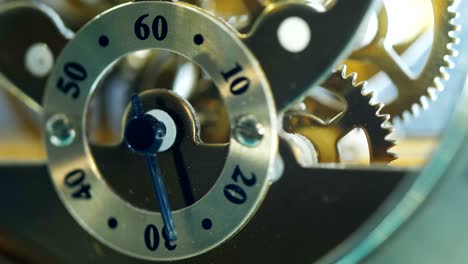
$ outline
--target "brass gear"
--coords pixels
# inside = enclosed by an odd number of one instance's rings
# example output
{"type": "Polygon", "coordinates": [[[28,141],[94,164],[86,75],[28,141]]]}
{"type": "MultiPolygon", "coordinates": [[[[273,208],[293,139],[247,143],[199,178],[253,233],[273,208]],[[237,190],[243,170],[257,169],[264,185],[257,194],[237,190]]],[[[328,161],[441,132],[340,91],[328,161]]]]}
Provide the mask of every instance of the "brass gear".
{"type": "Polygon", "coordinates": [[[452,68],[453,62],[449,59],[457,54],[453,46],[459,41],[453,34],[460,29],[454,22],[457,13],[452,10],[454,6],[455,0],[432,0],[432,5],[434,20],[434,32],[430,54],[424,67],[420,74],[416,76],[410,72],[407,65],[402,61],[396,51],[386,39],[387,35],[387,15],[384,8],[379,17],[379,26],[377,34],[370,44],[356,51],[351,55],[351,59],[363,61],[368,61],[378,66],[378,68],[387,74],[398,90],[398,95],[396,99],[383,107],[382,113],[389,114],[393,117],[402,117],[405,110],[414,113],[413,105],[418,105],[424,108],[422,98],[429,98],[435,101],[436,97],[435,91],[443,91],[442,80],[449,77],[445,69],[452,68]]]}
{"type": "MultiPolygon", "coordinates": [[[[338,142],[351,131],[356,128],[360,128],[365,132],[367,140],[370,163],[388,163],[396,159],[395,154],[388,152],[395,144],[395,142],[387,138],[392,131],[390,124],[388,122],[390,116],[379,113],[383,105],[374,105],[369,102],[373,94],[363,92],[366,82],[356,83],[357,73],[348,74],[345,65],[336,68],[328,80],[325,85],[327,89],[344,99],[347,104],[346,110],[329,122],[325,124],[317,120],[315,116],[306,110],[291,110],[285,113],[283,125],[285,132],[302,135],[312,143],[317,153],[318,163],[336,163],[340,162],[338,147],[338,142]]],[[[310,110],[310,97],[306,97],[304,100],[305,105],[309,104],[310,110]]]]}

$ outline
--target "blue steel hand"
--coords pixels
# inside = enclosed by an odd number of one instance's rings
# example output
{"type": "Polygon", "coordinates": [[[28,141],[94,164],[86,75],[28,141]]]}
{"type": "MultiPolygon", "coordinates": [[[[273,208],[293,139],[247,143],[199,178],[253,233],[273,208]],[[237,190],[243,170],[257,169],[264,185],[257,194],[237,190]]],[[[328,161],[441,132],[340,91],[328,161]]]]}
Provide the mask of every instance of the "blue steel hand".
{"type": "MultiPolygon", "coordinates": [[[[156,142],[157,148],[150,151],[145,151],[144,154],[146,161],[152,180],[153,184],[157,197],[163,220],[168,237],[170,241],[175,241],[177,238],[174,223],[172,216],[172,211],[170,207],[165,186],[162,180],[161,173],[157,161],[155,157],[156,153],[159,149],[163,140],[163,137],[154,140],[159,140],[159,142],[156,142]]],[[[142,103],[137,95],[133,95],[131,99],[134,112],[136,118],[143,118],[144,115],[142,103]]]]}

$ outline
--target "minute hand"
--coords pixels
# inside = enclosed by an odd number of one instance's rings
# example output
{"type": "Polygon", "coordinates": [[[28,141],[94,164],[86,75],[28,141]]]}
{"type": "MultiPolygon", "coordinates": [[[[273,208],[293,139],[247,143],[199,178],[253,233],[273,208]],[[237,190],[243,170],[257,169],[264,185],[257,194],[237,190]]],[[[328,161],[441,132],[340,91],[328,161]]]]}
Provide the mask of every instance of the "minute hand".
{"type": "Polygon", "coordinates": [[[177,238],[175,230],[174,224],[168,199],[166,190],[164,185],[162,179],[158,164],[156,158],[149,153],[146,153],[145,156],[146,160],[151,176],[161,211],[162,216],[164,224],[166,228],[168,237],[170,241],[175,241],[177,238]]]}
{"type": "MultiPolygon", "coordinates": [[[[165,227],[167,227],[162,230],[166,230],[169,241],[175,241],[177,237],[167,194],[164,184],[162,180],[161,174],[156,158],[156,153],[158,152],[163,140],[163,137],[156,137],[151,145],[155,148],[148,148],[144,151],[139,153],[144,154],[148,168],[150,173],[157,198],[162,216],[165,227]]],[[[133,95],[131,99],[133,109],[135,118],[143,119],[144,117],[143,107],[140,99],[137,95],[133,95]]],[[[153,121],[158,123],[156,124],[157,130],[160,130],[163,125],[156,120],[153,121]]],[[[155,134],[157,134],[162,131],[155,131],[155,134]]],[[[161,134],[165,134],[165,132],[161,134]]]]}

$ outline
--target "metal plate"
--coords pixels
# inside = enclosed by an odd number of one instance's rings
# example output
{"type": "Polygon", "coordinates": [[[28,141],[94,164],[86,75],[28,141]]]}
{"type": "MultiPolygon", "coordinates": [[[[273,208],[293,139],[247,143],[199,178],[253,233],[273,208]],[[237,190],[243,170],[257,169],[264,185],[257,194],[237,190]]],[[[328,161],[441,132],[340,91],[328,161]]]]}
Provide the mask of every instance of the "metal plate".
{"type": "Polygon", "coordinates": [[[44,103],[45,107],[44,129],[48,119],[57,114],[63,114],[69,119],[76,134],[74,141],[58,147],[46,138],[49,166],[53,181],[61,199],[79,224],[100,241],[119,251],[135,257],[152,260],[175,260],[200,254],[222,243],[240,229],[254,213],[268,190],[272,163],[277,152],[277,134],[276,115],[269,86],[257,62],[230,28],[223,23],[192,6],[162,2],[140,2],[120,6],[103,14],[82,29],[65,49],[48,81],[44,103]],[[201,200],[186,208],[173,212],[174,221],[178,232],[177,248],[172,251],[166,248],[163,238],[147,232],[150,226],[155,226],[160,231],[163,227],[160,213],[140,209],[133,206],[114,193],[102,178],[92,159],[86,136],[85,121],[89,99],[99,80],[114,61],[131,52],[155,48],[168,50],[183,55],[201,66],[210,76],[219,89],[228,110],[231,124],[235,124],[239,118],[252,114],[264,129],[263,138],[257,146],[246,146],[231,138],[227,160],[218,180],[210,191],[201,200]],[[237,184],[243,187],[248,198],[242,205],[232,203],[226,198],[224,189],[231,184],[237,184]],[[256,185],[245,186],[233,176],[238,166],[246,176],[256,175],[256,185]],[[88,184],[91,189],[91,199],[73,199],[72,195],[88,184]],[[236,90],[236,78],[246,78],[251,82],[247,89],[236,90]],[[202,228],[201,221],[210,217],[214,227],[208,231],[202,228]],[[108,227],[107,223],[110,218],[118,219],[118,227],[114,229],[108,227]],[[227,72],[238,66],[243,70],[229,77],[227,72]],[[140,23],[148,23],[147,33],[140,23]],[[201,44],[196,39],[200,34],[204,39],[201,44]],[[70,184],[70,178],[77,180],[78,184],[70,184]],[[156,246],[156,239],[160,239],[160,246],[156,246]],[[75,170],[80,170],[79,174],[73,174],[75,170]],[[75,83],[69,87],[66,83],[75,83]],[[81,172],[86,176],[81,179],[81,172]]]}

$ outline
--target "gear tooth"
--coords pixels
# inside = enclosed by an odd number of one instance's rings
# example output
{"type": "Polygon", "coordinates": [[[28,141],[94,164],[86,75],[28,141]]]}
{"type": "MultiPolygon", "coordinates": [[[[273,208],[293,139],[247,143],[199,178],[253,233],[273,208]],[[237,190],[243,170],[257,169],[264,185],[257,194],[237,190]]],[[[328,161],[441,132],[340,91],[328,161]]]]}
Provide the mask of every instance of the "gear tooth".
{"type": "Polygon", "coordinates": [[[396,153],[389,151],[386,153],[393,158],[388,162],[391,162],[397,160],[399,157],[396,153]]]}
{"type": "Polygon", "coordinates": [[[458,50],[456,50],[454,46],[455,46],[455,43],[451,43],[447,45],[447,55],[450,57],[457,57],[459,54],[458,50]]]}
{"type": "Polygon", "coordinates": [[[448,8],[448,12],[449,22],[453,24],[454,22],[454,20],[459,19],[460,15],[460,12],[456,11],[454,7],[449,6],[448,8]]]}
{"type": "Polygon", "coordinates": [[[446,67],[440,67],[439,71],[440,73],[440,78],[441,78],[445,81],[449,80],[450,76],[446,69],[444,68],[446,67]]]}
{"type": "MultiPolygon", "coordinates": [[[[360,89],[360,91],[361,95],[365,97],[370,101],[373,99],[375,91],[371,90],[372,89],[367,89],[367,84],[369,84],[365,81],[364,81],[360,83],[359,84],[359,85],[355,87],[360,89]]],[[[378,103],[376,103],[371,103],[371,105],[374,105],[378,103]]]]}
{"type": "Polygon", "coordinates": [[[387,120],[382,124],[382,128],[388,130],[389,130],[388,136],[389,135],[394,132],[392,131],[394,130],[392,125],[390,121],[390,115],[387,115],[386,119],[389,119],[387,120]]]}
{"type": "Polygon", "coordinates": [[[390,115],[377,115],[382,121],[380,127],[386,130],[389,130],[391,134],[391,131],[393,131],[393,127],[390,121],[390,115]]]}
{"type": "Polygon", "coordinates": [[[341,75],[342,79],[346,79],[345,80],[349,78],[347,72],[347,68],[343,68],[342,72],[341,70],[341,75]]]}
{"type": "Polygon", "coordinates": [[[430,97],[426,95],[419,97],[419,102],[416,103],[412,105],[412,111],[413,113],[417,113],[417,115],[420,115],[421,113],[429,108],[429,103],[430,97]]]}
{"type": "Polygon", "coordinates": [[[417,108],[420,113],[426,110],[427,110],[429,105],[427,101],[428,97],[426,95],[419,97],[419,102],[418,102],[415,104],[417,108]]]}
{"type": "Polygon", "coordinates": [[[455,63],[452,61],[450,56],[446,55],[444,56],[444,60],[445,64],[444,67],[451,69],[453,69],[455,67],[455,63]]]}
{"type": "Polygon", "coordinates": [[[340,72],[341,74],[342,79],[347,80],[347,79],[351,79],[351,84],[355,87],[357,87],[363,89],[367,86],[367,81],[365,81],[357,82],[358,78],[358,73],[354,72],[352,72],[348,73],[348,69],[346,64],[342,64],[334,68],[336,69],[332,72],[337,73],[335,72],[340,72]]]}
{"type": "Polygon", "coordinates": [[[337,66],[333,69],[333,73],[340,72],[346,72],[347,66],[345,64],[341,64],[337,66]]]}
{"type": "Polygon", "coordinates": [[[361,92],[361,95],[363,92],[361,91],[365,89],[367,85],[367,81],[363,81],[359,82],[357,81],[358,79],[358,73],[356,72],[352,72],[351,74],[353,78],[352,80],[353,80],[352,84],[357,88],[359,88],[361,92]]]}
{"type": "Polygon", "coordinates": [[[428,90],[428,95],[431,101],[436,101],[438,97],[438,90],[436,88],[430,87],[428,90]]]}
{"type": "Polygon", "coordinates": [[[429,107],[429,102],[431,99],[430,97],[426,96],[422,96],[420,99],[421,102],[420,103],[423,110],[427,110],[429,107]]]}
{"type": "Polygon", "coordinates": [[[460,15],[461,14],[457,11],[455,5],[454,7],[454,3],[449,3],[447,7],[447,15],[446,15],[450,20],[451,23],[451,20],[458,18],[460,15]]]}
{"type": "Polygon", "coordinates": [[[435,92],[442,92],[444,89],[445,88],[440,77],[436,77],[435,79],[434,77],[434,81],[433,85],[434,83],[435,92]]]}
{"type": "Polygon", "coordinates": [[[421,113],[421,109],[417,103],[413,104],[411,107],[411,112],[414,114],[412,115],[419,116],[421,113]]]}
{"type": "MultiPolygon", "coordinates": [[[[392,125],[388,122],[385,122],[389,124],[383,125],[382,129],[385,131],[384,136],[384,138],[387,143],[387,144],[394,145],[395,142],[391,142],[393,141],[393,138],[392,138],[394,134],[395,133],[392,125]]],[[[387,149],[388,151],[388,148],[387,149]]]]}
{"type": "Polygon", "coordinates": [[[462,28],[460,25],[456,24],[455,20],[457,19],[455,18],[454,18],[449,21],[449,27],[448,32],[451,37],[455,36],[457,32],[460,32],[462,28]]]}
{"type": "Polygon", "coordinates": [[[400,123],[404,122],[402,115],[395,115],[397,116],[392,116],[392,118],[391,122],[394,124],[400,123]]]}
{"type": "Polygon", "coordinates": [[[346,65],[344,65],[341,72],[342,74],[342,79],[346,80],[348,79],[350,74],[348,73],[348,69],[346,65]]]}
{"type": "Polygon", "coordinates": [[[382,117],[391,116],[387,114],[382,114],[380,113],[383,108],[384,108],[384,104],[382,103],[368,103],[372,106],[376,108],[376,115],[380,117],[382,117]]]}
{"type": "Polygon", "coordinates": [[[414,117],[415,117],[419,116],[415,114],[410,112],[411,111],[405,110],[407,111],[404,111],[401,117],[402,120],[410,120],[414,117]]]}
{"type": "Polygon", "coordinates": [[[392,130],[388,130],[391,132],[385,136],[385,139],[387,143],[390,146],[386,149],[389,150],[393,147],[397,145],[397,143],[398,143],[396,138],[395,137],[395,133],[392,128],[392,130]]]}
{"type": "Polygon", "coordinates": [[[461,31],[462,27],[458,24],[455,21],[455,19],[451,19],[447,25],[447,30],[448,40],[447,44],[453,43],[458,44],[460,40],[459,35],[459,34],[461,31]]]}
{"type": "Polygon", "coordinates": [[[392,149],[397,145],[395,144],[390,144],[386,147],[388,147],[387,155],[389,159],[387,162],[389,163],[394,160],[398,159],[398,155],[390,149],[392,149]]]}
{"type": "MultiPolygon", "coordinates": [[[[442,84],[443,80],[448,80],[450,76],[448,70],[454,68],[455,64],[452,59],[459,55],[455,46],[461,41],[457,33],[462,29],[457,21],[459,14],[456,10],[455,0],[447,0],[438,2],[437,6],[433,6],[433,17],[436,22],[433,38],[437,40],[433,42],[430,55],[431,61],[426,62],[426,66],[421,73],[415,80],[418,84],[418,86],[426,88],[428,91],[417,95],[420,97],[425,95],[424,99],[416,97],[408,102],[404,101],[397,106],[392,104],[391,110],[387,110],[392,114],[392,119],[399,118],[404,119],[410,112],[416,115],[421,111],[427,109],[427,100],[436,100],[435,92],[441,92],[444,88],[442,84]],[[420,105],[420,108],[414,107],[414,103],[420,105]],[[427,78],[428,75],[432,78],[427,78]]],[[[406,87],[397,87],[399,90],[407,88],[406,87]]],[[[378,55],[373,59],[379,58],[378,55]]]]}
{"type": "Polygon", "coordinates": [[[347,79],[347,66],[344,64],[342,64],[340,65],[333,70],[333,73],[339,73],[342,79],[347,79]]]}
{"type": "Polygon", "coordinates": [[[357,85],[357,73],[355,72],[351,72],[348,76],[348,78],[351,78],[352,85],[356,87],[357,85]]]}
{"type": "MultiPolygon", "coordinates": [[[[389,150],[395,146],[396,143],[397,142],[389,138],[393,131],[393,126],[391,122],[391,116],[388,114],[382,114],[381,112],[384,107],[384,103],[372,102],[372,100],[374,93],[373,91],[366,91],[367,82],[364,81],[356,85],[353,82],[353,85],[359,88],[360,94],[365,97],[368,104],[375,109],[375,115],[380,121],[380,127],[383,131],[383,139],[384,143],[382,143],[385,149],[386,157],[380,157],[380,161],[384,161],[389,163],[397,158],[396,154],[390,152],[389,150]]],[[[357,78],[358,73],[354,73],[354,77],[357,78]]]]}
{"type": "MultiPolygon", "coordinates": [[[[369,92],[370,91],[366,91],[366,90],[368,83],[367,81],[362,81],[358,83],[355,86],[361,90],[361,94],[368,94],[369,92]]],[[[373,97],[373,93],[370,94],[371,98],[373,97]]]]}
{"type": "Polygon", "coordinates": [[[390,138],[390,136],[388,136],[387,135],[386,140],[388,143],[388,147],[389,145],[388,149],[389,151],[387,152],[391,153],[390,149],[394,147],[398,144],[398,141],[395,139],[390,138]]]}
{"type": "Polygon", "coordinates": [[[450,32],[449,35],[449,41],[450,41],[447,45],[447,49],[449,52],[453,50],[453,51],[457,51],[454,47],[459,44],[460,44],[460,38],[456,36],[456,33],[454,32],[450,32]]]}
{"type": "Polygon", "coordinates": [[[328,125],[342,127],[346,129],[356,125],[368,131],[369,135],[368,142],[370,148],[372,148],[371,153],[376,153],[370,157],[373,162],[384,162],[388,163],[397,158],[395,154],[389,153],[390,148],[394,147],[396,142],[390,139],[390,136],[393,132],[390,115],[381,113],[381,111],[384,106],[383,104],[372,102],[373,96],[373,91],[365,89],[367,82],[364,81],[357,83],[358,74],[354,72],[348,73],[346,65],[340,65],[334,68],[332,78],[335,86],[339,86],[346,87],[345,91],[341,94],[347,101],[352,103],[348,104],[348,111],[345,111],[341,118],[334,123],[328,125]],[[353,121],[349,121],[347,114],[355,113],[357,108],[364,107],[364,118],[358,117],[353,121]],[[343,120],[348,121],[342,124],[343,120]]]}

